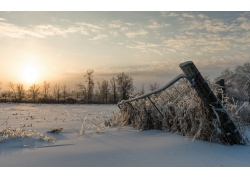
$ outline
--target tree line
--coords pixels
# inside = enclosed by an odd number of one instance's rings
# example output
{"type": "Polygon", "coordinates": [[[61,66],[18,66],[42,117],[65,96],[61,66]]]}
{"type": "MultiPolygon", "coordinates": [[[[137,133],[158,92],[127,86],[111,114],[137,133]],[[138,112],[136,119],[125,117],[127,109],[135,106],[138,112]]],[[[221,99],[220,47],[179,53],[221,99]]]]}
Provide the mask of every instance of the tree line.
{"type": "MultiPolygon", "coordinates": [[[[84,75],[84,83],[75,84],[75,88],[71,89],[65,84],[62,85],[57,83],[53,85],[46,81],[45,81],[40,85],[34,83],[26,90],[22,83],[16,83],[9,82],[7,85],[8,89],[1,92],[1,81],[0,84],[0,102],[8,102],[31,103],[116,103],[122,100],[126,100],[137,95],[141,95],[145,93],[144,84],[140,89],[136,89],[133,84],[133,78],[123,72],[112,78],[108,80],[103,80],[100,82],[95,83],[93,78],[94,70],[89,69],[84,75]]],[[[240,100],[243,96],[249,99],[250,89],[250,63],[248,62],[241,65],[237,65],[232,71],[228,68],[223,70],[219,76],[214,79],[214,81],[218,81],[220,79],[224,79],[226,83],[227,94],[235,100],[240,100]],[[238,97],[240,93],[241,97],[238,97]]],[[[152,91],[159,88],[159,84],[155,82],[151,84],[150,83],[148,91],[152,91]]]]}
{"type": "MultiPolygon", "coordinates": [[[[9,82],[7,86],[9,90],[2,91],[0,97],[0,102],[7,102],[30,103],[71,103],[69,104],[78,103],[116,103],[119,101],[128,99],[136,94],[140,95],[145,93],[143,84],[141,89],[137,90],[136,89],[133,84],[133,78],[123,72],[112,78],[108,80],[103,80],[100,82],[95,83],[93,78],[94,70],[89,69],[84,75],[85,82],[76,84],[74,89],[70,89],[66,84],[56,84],[52,85],[48,82],[44,80],[43,85],[33,84],[26,90],[24,89],[24,85],[21,83],[14,84],[16,83],[9,82]]],[[[149,89],[151,91],[159,88],[159,84],[155,82],[154,84],[150,84],[149,89]]]]}

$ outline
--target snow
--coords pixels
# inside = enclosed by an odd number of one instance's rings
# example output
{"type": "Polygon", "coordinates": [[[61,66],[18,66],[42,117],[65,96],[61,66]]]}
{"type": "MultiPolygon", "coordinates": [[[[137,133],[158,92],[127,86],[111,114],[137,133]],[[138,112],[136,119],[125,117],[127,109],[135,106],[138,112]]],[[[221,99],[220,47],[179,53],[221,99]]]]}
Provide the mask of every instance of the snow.
{"type": "Polygon", "coordinates": [[[250,167],[250,146],[243,146],[237,145],[229,146],[191,139],[180,135],[169,132],[169,133],[158,130],[139,131],[129,126],[124,127],[120,129],[116,127],[103,128],[101,133],[95,133],[91,123],[83,136],[79,134],[82,122],[94,122],[101,124],[112,116],[113,112],[119,112],[117,105],[62,105],[28,104],[0,104],[0,130],[7,127],[18,128],[22,124],[26,130],[34,130],[48,136],[53,136],[58,141],[54,142],[47,142],[34,138],[29,137],[21,139],[8,139],[0,143],[0,166],[3,167],[250,167]],[[63,130],[58,134],[46,132],[55,127],[63,127],[63,130]]]}

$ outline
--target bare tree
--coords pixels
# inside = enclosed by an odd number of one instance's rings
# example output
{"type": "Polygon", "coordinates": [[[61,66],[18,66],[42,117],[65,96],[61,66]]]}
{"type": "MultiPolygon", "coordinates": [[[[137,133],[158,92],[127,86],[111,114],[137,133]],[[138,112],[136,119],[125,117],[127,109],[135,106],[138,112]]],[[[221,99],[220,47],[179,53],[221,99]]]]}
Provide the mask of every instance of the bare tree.
{"type": "Polygon", "coordinates": [[[115,77],[112,77],[111,81],[110,79],[110,90],[113,96],[113,100],[116,104],[117,100],[117,88],[116,81],[115,77]]]}
{"type": "Polygon", "coordinates": [[[45,81],[43,82],[42,91],[43,97],[44,99],[48,99],[49,95],[50,85],[50,83],[48,83],[45,81]]]}
{"type": "Polygon", "coordinates": [[[95,90],[95,99],[97,100],[101,100],[102,99],[101,94],[101,84],[98,80],[97,84],[97,88],[95,90]]]}
{"type": "Polygon", "coordinates": [[[22,102],[23,99],[25,95],[25,91],[23,85],[23,84],[20,83],[16,85],[16,89],[18,102],[22,102]]]}
{"type": "Polygon", "coordinates": [[[13,94],[15,102],[17,99],[16,86],[14,83],[10,82],[9,82],[8,86],[10,90],[11,93],[13,94]]]}
{"type": "Polygon", "coordinates": [[[248,62],[242,65],[238,65],[235,69],[235,74],[234,79],[235,77],[235,82],[239,88],[240,91],[243,87],[248,93],[249,95],[250,93],[250,81],[249,83],[250,79],[250,63],[248,62]]]}
{"type": "Polygon", "coordinates": [[[77,100],[79,100],[81,92],[80,94],[79,85],[80,84],[76,84],[75,86],[75,90],[72,91],[72,93],[73,97],[77,100]]]}
{"type": "Polygon", "coordinates": [[[62,87],[62,96],[64,101],[67,97],[70,91],[69,87],[68,89],[66,84],[65,83],[62,87]]]}
{"type": "Polygon", "coordinates": [[[87,96],[87,88],[81,83],[79,84],[77,84],[77,92],[79,92],[79,95],[81,100],[85,100],[87,96]]]}
{"type": "Polygon", "coordinates": [[[227,90],[231,89],[235,89],[235,87],[239,85],[236,84],[236,81],[235,81],[237,77],[235,72],[231,70],[228,68],[224,69],[221,73],[221,75],[220,75],[213,80],[216,82],[220,80],[220,79],[224,79],[224,80],[226,83],[226,88],[227,90]]]}
{"type": "Polygon", "coordinates": [[[38,85],[34,84],[31,86],[30,86],[29,90],[28,90],[31,96],[33,102],[35,102],[37,100],[39,93],[39,91],[40,87],[38,85]]]}
{"type": "Polygon", "coordinates": [[[103,80],[101,84],[101,95],[102,99],[106,101],[106,104],[108,100],[109,88],[109,84],[107,80],[103,80]]]}
{"type": "Polygon", "coordinates": [[[244,73],[250,75],[250,63],[248,62],[246,63],[245,63],[242,65],[238,65],[235,70],[237,72],[244,73]]]}
{"type": "Polygon", "coordinates": [[[242,68],[241,66],[237,66],[236,68],[237,72],[235,71],[233,71],[228,68],[222,71],[220,76],[217,77],[213,80],[217,82],[221,79],[224,79],[225,83],[225,87],[226,96],[230,99],[228,100],[232,102],[234,101],[236,102],[245,101],[249,99],[248,93],[249,95],[249,84],[248,80],[250,80],[247,75],[246,72],[241,71],[240,69],[242,68]]]}
{"type": "Polygon", "coordinates": [[[142,84],[142,87],[138,90],[136,94],[139,95],[143,95],[145,92],[144,84],[142,84]]]}
{"type": "Polygon", "coordinates": [[[154,83],[149,85],[149,90],[152,91],[153,91],[159,88],[160,85],[156,82],[154,82],[154,83]]]}
{"type": "Polygon", "coordinates": [[[94,70],[89,69],[88,71],[87,69],[87,72],[84,77],[86,77],[86,81],[84,82],[87,82],[87,100],[90,101],[92,100],[94,89],[94,85],[93,76],[94,70]]]}
{"type": "Polygon", "coordinates": [[[12,93],[10,90],[5,91],[1,92],[1,96],[8,101],[11,101],[11,97],[12,93]]]}
{"type": "Polygon", "coordinates": [[[61,89],[60,84],[55,84],[55,86],[53,88],[53,94],[56,101],[59,102],[61,93],[61,89]]]}
{"type": "Polygon", "coordinates": [[[129,98],[129,94],[133,92],[134,88],[133,85],[133,81],[132,77],[129,76],[122,72],[123,73],[118,74],[117,77],[116,81],[117,83],[117,89],[119,93],[121,99],[124,100],[128,99],[129,98]]]}

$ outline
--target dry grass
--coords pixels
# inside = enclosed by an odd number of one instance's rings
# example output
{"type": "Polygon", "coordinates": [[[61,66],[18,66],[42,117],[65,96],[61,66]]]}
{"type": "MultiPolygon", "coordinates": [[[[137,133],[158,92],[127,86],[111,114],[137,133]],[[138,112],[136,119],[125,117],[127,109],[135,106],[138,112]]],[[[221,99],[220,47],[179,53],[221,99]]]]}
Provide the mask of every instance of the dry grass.
{"type": "MultiPolygon", "coordinates": [[[[139,130],[158,129],[169,132],[177,133],[193,139],[199,139],[211,142],[215,142],[223,144],[228,144],[224,134],[222,132],[219,117],[213,117],[212,113],[205,107],[203,102],[198,96],[195,90],[189,87],[186,82],[182,81],[171,88],[156,95],[150,96],[150,99],[155,103],[162,114],[160,114],[147,98],[142,99],[128,103],[126,103],[121,106],[120,113],[114,114],[110,120],[105,122],[105,125],[110,126],[114,125],[120,128],[126,125],[130,125],[139,130]],[[176,92],[177,88],[181,93],[176,92]]],[[[247,142],[249,142],[245,133],[245,127],[241,118],[239,115],[239,106],[230,103],[227,97],[223,94],[223,102],[225,105],[225,109],[229,114],[240,132],[247,142]]],[[[212,83],[207,80],[211,88],[216,92],[222,92],[222,89],[218,86],[212,83]]],[[[241,109],[250,113],[245,107],[241,107],[241,109]]]]}
{"type": "Polygon", "coordinates": [[[103,133],[108,131],[108,128],[103,124],[105,123],[101,124],[97,123],[95,120],[85,119],[82,122],[81,127],[79,133],[79,135],[85,135],[93,133],[99,134],[97,133],[103,133]]]}
{"type": "Polygon", "coordinates": [[[37,132],[34,130],[25,130],[25,129],[21,127],[19,128],[15,128],[7,127],[7,128],[0,130],[0,142],[2,142],[10,138],[13,139],[22,139],[28,137],[41,139],[40,140],[51,142],[55,142],[56,140],[56,139],[50,136],[45,136],[41,133],[37,132]]]}
{"type": "Polygon", "coordinates": [[[76,117],[77,119],[82,121],[80,127],[80,129],[79,130],[75,128],[73,128],[69,126],[66,126],[70,129],[74,130],[80,135],[89,135],[93,133],[99,134],[100,133],[104,133],[108,131],[108,127],[104,125],[106,124],[104,123],[100,124],[93,119],[90,119],[86,117],[83,118],[78,116],[77,114],[76,117]]]}

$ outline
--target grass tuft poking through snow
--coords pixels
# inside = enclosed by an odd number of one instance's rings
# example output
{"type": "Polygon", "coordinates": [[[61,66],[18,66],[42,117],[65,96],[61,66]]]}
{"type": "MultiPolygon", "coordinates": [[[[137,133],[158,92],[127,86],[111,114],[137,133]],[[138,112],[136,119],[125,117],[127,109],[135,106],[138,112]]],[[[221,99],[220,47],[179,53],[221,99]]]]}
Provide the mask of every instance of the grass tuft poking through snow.
{"type": "Polygon", "coordinates": [[[0,142],[2,142],[8,139],[8,138],[15,139],[22,139],[27,137],[38,138],[41,140],[51,142],[55,142],[56,140],[56,139],[50,136],[45,136],[41,133],[37,132],[34,130],[26,130],[21,127],[19,128],[15,128],[7,127],[7,128],[0,130],[0,142]]]}
{"type": "Polygon", "coordinates": [[[47,132],[50,133],[57,133],[57,134],[61,132],[63,129],[63,127],[55,127],[51,130],[47,132]]]}

